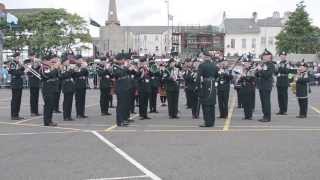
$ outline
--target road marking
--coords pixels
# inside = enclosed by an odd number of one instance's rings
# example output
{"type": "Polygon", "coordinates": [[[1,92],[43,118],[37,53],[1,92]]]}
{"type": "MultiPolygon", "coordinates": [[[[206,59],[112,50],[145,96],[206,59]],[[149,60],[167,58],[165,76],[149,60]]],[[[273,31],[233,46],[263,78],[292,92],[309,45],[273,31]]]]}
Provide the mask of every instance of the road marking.
{"type": "Polygon", "coordinates": [[[129,118],[129,120],[132,120],[139,116],[139,114],[137,114],[129,118]]]}
{"type": "Polygon", "coordinates": [[[223,129],[223,131],[228,131],[230,128],[232,117],[235,107],[236,100],[236,96],[235,93],[232,99],[231,105],[229,111],[228,117],[225,122],[223,129]]]}
{"type": "Polygon", "coordinates": [[[56,127],[44,126],[37,124],[20,124],[10,123],[0,122],[0,124],[9,125],[13,125],[25,127],[37,127],[41,128],[54,129],[68,130],[77,131],[82,131],[84,132],[89,131],[87,130],[72,128],[56,127]]]}
{"type": "Polygon", "coordinates": [[[41,135],[56,134],[66,134],[80,132],[78,131],[66,131],[62,132],[38,132],[22,133],[0,133],[0,136],[17,136],[32,135],[41,135]]]}
{"type": "Polygon", "coordinates": [[[34,120],[41,119],[42,117],[43,116],[40,116],[36,117],[28,119],[14,123],[15,124],[22,124],[26,122],[28,122],[34,120]]]}
{"type": "Polygon", "coordinates": [[[106,129],[105,128],[105,132],[111,132],[113,130],[118,126],[116,125],[114,125],[110,127],[106,129]]]}
{"type": "Polygon", "coordinates": [[[92,179],[87,179],[90,180],[119,180],[132,179],[145,178],[150,177],[146,175],[142,175],[140,176],[133,176],[121,177],[107,178],[92,179]]]}
{"type": "Polygon", "coordinates": [[[92,131],[90,132],[103,142],[115,151],[125,159],[135,166],[137,168],[144,173],[149,177],[154,180],[161,180],[161,178],[156,175],[152,172],[146,168],[134,159],[131,157],[126,153],[112,143],[99,133],[96,131],[92,131]]]}
{"type": "Polygon", "coordinates": [[[313,106],[311,106],[312,109],[319,114],[320,114],[320,110],[317,108],[313,106]]]}

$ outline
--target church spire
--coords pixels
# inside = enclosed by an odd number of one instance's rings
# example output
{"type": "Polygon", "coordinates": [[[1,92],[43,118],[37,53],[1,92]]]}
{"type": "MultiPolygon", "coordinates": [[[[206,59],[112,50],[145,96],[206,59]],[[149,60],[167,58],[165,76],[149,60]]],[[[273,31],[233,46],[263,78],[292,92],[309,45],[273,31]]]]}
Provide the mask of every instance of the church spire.
{"type": "Polygon", "coordinates": [[[109,5],[108,20],[106,21],[106,25],[114,24],[119,25],[120,25],[120,21],[118,19],[117,15],[117,11],[116,0],[109,0],[109,5]]]}

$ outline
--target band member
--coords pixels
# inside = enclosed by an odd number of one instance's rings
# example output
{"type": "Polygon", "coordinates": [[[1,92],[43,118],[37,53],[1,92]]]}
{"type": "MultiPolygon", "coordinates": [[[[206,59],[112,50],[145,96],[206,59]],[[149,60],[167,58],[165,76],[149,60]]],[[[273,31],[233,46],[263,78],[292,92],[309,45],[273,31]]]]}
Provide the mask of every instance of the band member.
{"type": "Polygon", "coordinates": [[[25,69],[21,64],[19,61],[20,53],[15,53],[13,56],[14,60],[9,64],[9,74],[11,74],[11,87],[12,91],[11,108],[11,120],[20,120],[25,119],[19,116],[21,104],[22,93],[23,85],[23,81],[22,76],[24,75],[24,71],[25,69]]]}
{"type": "Polygon", "coordinates": [[[150,96],[151,92],[151,88],[150,79],[151,81],[150,71],[147,65],[146,58],[144,57],[140,59],[140,66],[139,70],[137,74],[138,80],[138,87],[140,103],[139,110],[139,114],[141,118],[140,120],[146,120],[151,119],[148,115],[147,111],[148,107],[148,103],[150,96]]]}
{"type": "MultiPolygon", "coordinates": [[[[160,81],[160,97],[161,105],[162,107],[166,106],[167,95],[166,94],[165,82],[163,78],[161,78],[160,81]]],[[[165,70],[165,66],[164,64],[160,64],[160,77],[163,77],[165,70]]]]}
{"type": "Polygon", "coordinates": [[[205,57],[203,63],[199,65],[199,79],[200,77],[199,86],[200,91],[199,94],[200,98],[200,102],[202,106],[203,113],[204,123],[203,125],[200,125],[200,127],[213,127],[215,124],[215,112],[216,96],[216,92],[215,83],[218,76],[218,70],[215,64],[215,63],[212,62],[210,57],[205,57]]]}
{"type": "Polygon", "coordinates": [[[135,106],[136,98],[137,100],[139,95],[138,90],[139,85],[138,82],[138,78],[139,77],[135,76],[135,70],[136,72],[138,68],[137,65],[139,65],[135,62],[133,62],[129,65],[134,69],[129,77],[130,82],[131,86],[130,91],[129,89],[130,97],[129,101],[130,107],[130,113],[132,114],[136,114],[135,110],[135,106]]]}
{"type": "Polygon", "coordinates": [[[296,96],[298,100],[300,110],[299,112],[299,116],[296,117],[299,118],[307,118],[308,106],[308,97],[310,92],[311,94],[310,84],[309,86],[310,78],[310,77],[307,70],[308,70],[308,67],[306,63],[302,62],[299,67],[297,76],[295,80],[296,82],[296,96]]]}
{"type": "Polygon", "coordinates": [[[129,96],[130,95],[128,92],[130,89],[130,85],[128,75],[129,77],[129,69],[125,66],[124,61],[121,57],[117,57],[116,59],[117,59],[116,63],[112,66],[112,75],[115,77],[116,81],[115,90],[117,98],[116,116],[117,126],[128,126],[129,116],[130,107],[128,102],[129,96]]]}
{"type": "MultiPolygon", "coordinates": [[[[59,114],[63,112],[60,111],[60,100],[62,88],[62,82],[60,78],[60,68],[57,69],[57,70],[59,78],[58,79],[58,89],[56,93],[53,95],[55,96],[54,99],[54,111],[52,112],[57,113],[59,114]]],[[[58,55],[52,55],[53,60],[54,59],[53,61],[59,61],[58,57],[56,56],[58,55]]]]}
{"type": "Polygon", "coordinates": [[[179,74],[179,70],[180,69],[176,68],[176,63],[174,59],[172,58],[171,58],[168,63],[168,67],[165,71],[164,73],[164,77],[163,77],[165,81],[166,92],[168,100],[168,106],[169,118],[172,119],[179,119],[178,114],[178,109],[179,93],[180,89],[179,74]]]}
{"type": "Polygon", "coordinates": [[[183,77],[185,81],[185,89],[186,103],[187,109],[191,108],[192,107],[191,100],[192,91],[193,91],[191,86],[192,82],[191,74],[193,73],[191,69],[192,64],[191,59],[188,59],[188,57],[185,61],[185,65],[186,69],[184,74],[183,77]]]}
{"type": "Polygon", "coordinates": [[[68,56],[63,56],[62,59],[62,63],[61,75],[62,91],[64,95],[63,104],[63,117],[64,121],[74,121],[74,120],[71,116],[72,111],[73,101],[75,89],[75,82],[74,78],[75,74],[75,64],[70,64],[70,60],[74,59],[73,58],[70,54],[69,58],[68,56]]]}
{"type": "Polygon", "coordinates": [[[56,93],[57,94],[59,90],[59,73],[60,63],[58,62],[54,62],[55,58],[50,56],[51,55],[46,55],[48,56],[43,57],[43,64],[41,68],[41,74],[43,82],[42,95],[43,93],[44,106],[43,111],[44,109],[43,118],[44,122],[44,126],[57,126],[57,123],[52,122],[52,117],[55,104],[56,93]]]}
{"type": "Polygon", "coordinates": [[[160,75],[161,77],[160,71],[157,66],[153,58],[149,60],[150,75],[151,79],[150,80],[151,88],[150,101],[149,106],[150,104],[150,113],[158,113],[157,108],[157,101],[160,84],[160,75]]]}
{"type": "MultiPolygon", "coordinates": [[[[30,92],[30,105],[31,115],[32,117],[39,116],[41,115],[38,110],[39,94],[41,82],[41,80],[34,74],[28,71],[27,73],[29,82],[30,92]]],[[[40,61],[36,59],[35,53],[31,52],[29,55],[30,64],[30,68],[32,68],[35,72],[40,73],[41,64],[40,61]]]]}
{"type": "Polygon", "coordinates": [[[77,55],[76,58],[78,67],[78,71],[75,72],[75,94],[76,110],[77,118],[80,119],[87,118],[89,117],[85,115],[86,94],[87,85],[87,81],[89,74],[87,67],[87,64],[83,59],[81,55],[77,55]]]}
{"type": "Polygon", "coordinates": [[[240,86],[241,84],[240,93],[242,97],[246,97],[242,100],[244,112],[244,116],[243,120],[252,120],[253,113],[255,101],[255,92],[256,88],[255,84],[255,76],[253,66],[253,64],[249,65],[249,63],[247,63],[243,66],[245,66],[244,72],[240,78],[239,81],[240,86]]]}
{"type": "Polygon", "coordinates": [[[288,103],[288,94],[289,80],[288,76],[290,72],[290,68],[288,63],[287,60],[287,54],[286,52],[282,52],[281,54],[280,52],[280,59],[281,59],[280,63],[276,69],[277,83],[276,83],[278,95],[278,99],[279,111],[277,114],[278,115],[287,115],[288,103]]]}
{"type": "Polygon", "coordinates": [[[272,54],[266,48],[263,54],[262,53],[262,58],[263,64],[257,66],[257,70],[256,74],[257,80],[257,86],[259,90],[261,103],[262,105],[263,118],[258,121],[263,122],[270,122],[271,120],[271,93],[273,86],[273,75],[275,71],[275,67],[272,61],[272,54]]]}
{"type": "Polygon", "coordinates": [[[100,78],[100,103],[101,115],[104,116],[108,116],[112,115],[109,113],[109,104],[111,91],[112,83],[112,76],[109,67],[107,67],[111,65],[106,63],[106,58],[103,58],[101,59],[103,64],[99,64],[97,70],[97,72],[100,78]]]}
{"type": "Polygon", "coordinates": [[[228,116],[228,105],[229,101],[230,85],[233,78],[232,73],[232,71],[229,71],[227,68],[227,62],[223,62],[220,64],[220,68],[218,72],[217,85],[218,83],[217,90],[219,107],[220,113],[220,117],[218,118],[226,119],[228,116]]]}
{"type": "Polygon", "coordinates": [[[192,118],[194,119],[198,119],[199,117],[200,104],[199,103],[199,98],[198,80],[198,69],[199,63],[196,58],[192,63],[190,71],[192,73],[186,73],[185,76],[185,81],[188,82],[188,85],[186,90],[188,90],[189,102],[191,107],[192,113],[192,118]]]}

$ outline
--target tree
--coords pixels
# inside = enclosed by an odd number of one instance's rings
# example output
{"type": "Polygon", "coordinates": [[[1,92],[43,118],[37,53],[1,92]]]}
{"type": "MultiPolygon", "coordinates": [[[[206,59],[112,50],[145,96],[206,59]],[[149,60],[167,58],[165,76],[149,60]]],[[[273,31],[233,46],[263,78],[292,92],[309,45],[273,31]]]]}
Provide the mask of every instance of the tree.
{"type": "Polygon", "coordinates": [[[19,20],[19,24],[20,28],[15,30],[16,29],[7,30],[6,36],[7,36],[6,44],[6,48],[11,49],[20,49],[25,46],[28,46],[29,50],[34,51],[37,55],[42,56],[46,54],[51,51],[55,52],[68,50],[75,44],[79,42],[91,42],[91,37],[88,30],[86,22],[83,18],[76,14],[71,14],[67,12],[63,9],[47,9],[42,11],[34,13],[30,13],[18,16],[19,20]]]}
{"type": "Polygon", "coordinates": [[[285,51],[289,53],[316,53],[319,49],[319,29],[312,26],[311,21],[309,15],[306,11],[306,7],[303,0],[297,4],[296,10],[290,15],[288,20],[285,24],[284,28],[279,34],[276,38],[277,40],[276,44],[277,46],[277,51],[280,52],[285,51]]]}

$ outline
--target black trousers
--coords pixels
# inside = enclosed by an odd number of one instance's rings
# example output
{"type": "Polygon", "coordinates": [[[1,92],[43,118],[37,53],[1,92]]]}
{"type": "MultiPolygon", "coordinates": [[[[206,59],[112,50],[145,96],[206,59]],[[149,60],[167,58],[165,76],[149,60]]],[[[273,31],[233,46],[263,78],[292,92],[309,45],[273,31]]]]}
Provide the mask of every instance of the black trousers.
{"type": "Polygon", "coordinates": [[[129,106],[130,108],[128,101],[130,94],[129,95],[128,91],[120,91],[122,92],[117,92],[117,102],[116,113],[116,117],[117,125],[120,126],[122,125],[122,123],[129,120],[129,110],[130,112],[129,106]]]}
{"type": "Polygon", "coordinates": [[[55,93],[54,94],[54,99],[53,108],[55,111],[59,111],[60,102],[61,90],[60,88],[59,91],[55,93]]]}
{"type": "Polygon", "coordinates": [[[202,104],[203,115],[204,121],[206,126],[214,126],[215,124],[215,105],[206,105],[202,104]]]}
{"type": "Polygon", "coordinates": [[[56,93],[54,92],[44,92],[43,90],[43,95],[44,105],[43,112],[44,110],[43,115],[44,125],[47,126],[51,123],[52,123],[52,116],[54,108],[56,93]]]}
{"type": "Polygon", "coordinates": [[[198,95],[196,92],[192,91],[190,91],[190,101],[192,112],[192,114],[193,118],[197,118],[199,117],[199,113],[200,107],[198,95]]]}
{"type": "Polygon", "coordinates": [[[238,104],[238,108],[242,108],[242,97],[240,93],[240,89],[236,89],[237,95],[238,102],[237,100],[238,104]]]}
{"type": "Polygon", "coordinates": [[[282,113],[286,113],[288,108],[288,87],[277,87],[278,97],[278,102],[280,111],[278,112],[282,113]]]}
{"type": "Polygon", "coordinates": [[[21,104],[22,92],[22,88],[18,88],[20,89],[12,89],[12,93],[11,106],[11,117],[19,117],[20,110],[21,104]]]}
{"type": "Polygon", "coordinates": [[[140,101],[139,112],[140,117],[147,117],[148,103],[150,97],[150,93],[148,92],[139,92],[139,97],[140,101]]]}
{"type": "Polygon", "coordinates": [[[167,91],[168,108],[169,116],[169,117],[173,118],[177,117],[178,113],[178,107],[179,95],[179,91],[167,91]]]}
{"type": "Polygon", "coordinates": [[[271,120],[271,90],[262,90],[258,91],[260,92],[260,97],[262,108],[263,116],[264,114],[263,118],[267,120],[271,120]]]}
{"type": "Polygon", "coordinates": [[[298,99],[299,107],[300,109],[299,114],[301,116],[307,116],[308,108],[308,98],[300,98],[302,99],[298,99]]]}
{"type": "Polygon", "coordinates": [[[72,109],[73,101],[74,93],[72,92],[68,93],[64,93],[63,108],[63,118],[66,119],[70,119],[71,117],[72,109]]]}
{"type": "Polygon", "coordinates": [[[219,105],[220,117],[225,118],[227,118],[228,114],[228,110],[229,96],[229,89],[225,91],[218,91],[218,101],[219,105]]]}
{"type": "Polygon", "coordinates": [[[135,88],[133,88],[129,90],[130,94],[129,105],[130,103],[130,113],[134,113],[135,111],[135,88]]]}
{"type": "Polygon", "coordinates": [[[86,89],[76,89],[75,95],[76,107],[76,112],[77,116],[83,116],[85,115],[85,111],[86,97],[86,89]]]}
{"type": "Polygon", "coordinates": [[[30,87],[30,106],[31,114],[37,114],[39,113],[38,110],[39,94],[40,88],[38,87],[30,87]]]}
{"type": "Polygon", "coordinates": [[[255,104],[255,88],[253,88],[251,89],[245,90],[247,91],[243,93],[243,95],[244,97],[248,97],[243,99],[242,104],[243,102],[244,114],[246,119],[252,118],[254,108],[255,104]]]}
{"type": "Polygon", "coordinates": [[[186,100],[187,104],[186,102],[187,108],[191,108],[192,106],[191,102],[191,98],[192,90],[186,89],[185,90],[186,100]]]}
{"type": "Polygon", "coordinates": [[[153,88],[155,87],[151,88],[150,101],[149,106],[150,104],[150,111],[152,112],[156,112],[157,110],[157,102],[158,88],[153,88]]]}
{"type": "Polygon", "coordinates": [[[109,106],[110,96],[111,88],[107,88],[103,89],[100,89],[100,106],[101,112],[102,114],[110,112],[109,111],[109,106]]]}

